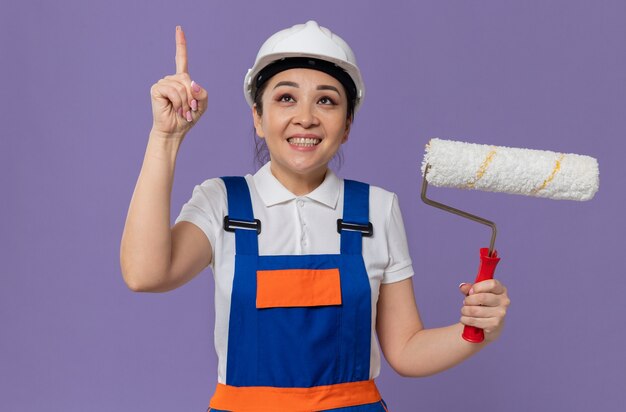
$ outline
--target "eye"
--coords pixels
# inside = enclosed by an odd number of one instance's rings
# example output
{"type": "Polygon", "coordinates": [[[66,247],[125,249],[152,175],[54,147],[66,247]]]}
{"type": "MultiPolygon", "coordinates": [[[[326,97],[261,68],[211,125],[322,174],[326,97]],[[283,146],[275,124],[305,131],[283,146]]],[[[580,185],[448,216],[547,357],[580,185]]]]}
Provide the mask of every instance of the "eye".
{"type": "Polygon", "coordinates": [[[289,102],[287,103],[293,102],[295,101],[291,95],[289,94],[281,94],[283,95],[279,95],[277,101],[282,102],[289,102]]]}
{"type": "Polygon", "coordinates": [[[320,98],[319,102],[324,105],[334,105],[336,104],[334,100],[328,96],[323,96],[325,97],[320,98]]]}

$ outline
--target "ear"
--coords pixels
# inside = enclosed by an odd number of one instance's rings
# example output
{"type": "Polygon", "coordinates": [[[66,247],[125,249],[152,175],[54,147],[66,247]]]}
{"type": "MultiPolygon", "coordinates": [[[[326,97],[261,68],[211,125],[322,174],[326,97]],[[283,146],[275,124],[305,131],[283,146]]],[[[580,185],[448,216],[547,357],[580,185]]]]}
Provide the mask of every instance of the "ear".
{"type": "Polygon", "coordinates": [[[346,124],[345,130],[341,143],[343,144],[347,142],[349,135],[351,127],[352,121],[352,117],[351,117],[347,119],[346,124]]]}
{"type": "Polygon", "coordinates": [[[257,111],[257,107],[255,103],[252,108],[252,113],[254,125],[255,130],[258,137],[262,139],[265,137],[262,125],[262,117],[257,111]]]}

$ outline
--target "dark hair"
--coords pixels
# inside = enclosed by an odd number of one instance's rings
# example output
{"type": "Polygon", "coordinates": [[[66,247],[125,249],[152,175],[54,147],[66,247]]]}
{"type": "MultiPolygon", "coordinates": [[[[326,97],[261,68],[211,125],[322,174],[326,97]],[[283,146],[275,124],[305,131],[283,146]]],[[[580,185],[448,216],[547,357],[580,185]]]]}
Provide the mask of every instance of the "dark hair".
{"type": "MultiPolygon", "coordinates": [[[[270,160],[269,150],[264,139],[259,138],[256,134],[256,131],[253,127],[253,135],[255,146],[255,162],[259,168],[270,160]]],[[[261,116],[263,111],[262,97],[269,83],[267,78],[254,92],[254,104],[258,115],[261,116]]],[[[347,107],[346,118],[352,122],[354,118],[355,99],[349,97],[347,107]]],[[[337,162],[337,168],[341,168],[343,161],[343,155],[340,148],[332,160],[337,162]]]]}

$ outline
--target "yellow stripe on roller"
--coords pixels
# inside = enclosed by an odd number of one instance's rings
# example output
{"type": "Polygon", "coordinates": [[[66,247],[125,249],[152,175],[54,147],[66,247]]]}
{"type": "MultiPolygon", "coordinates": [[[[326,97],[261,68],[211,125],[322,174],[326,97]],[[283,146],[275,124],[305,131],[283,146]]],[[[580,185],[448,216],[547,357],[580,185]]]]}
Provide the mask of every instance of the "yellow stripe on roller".
{"type": "Polygon", "coordinates": [[[546,188],[555,177],[558,172],[560,171],[561,167],[561,163],[563,159],[565,156],[565,154],[560,154],[559,158],[556,161],[556,163],[549,177],[545,179],[541,186],[532,190],[530,195],[535,195],[540,191],[546,188]]]}
{"type": "Polygon", "coordinates": [[[470,189],[474,188],[475,184],[483,177],[496,154],[497,150],[494,146],[491,151],[487,155],[485,159],[482,163],[477,172],[475,179],[467,184],[466,188],[470,189]]]}

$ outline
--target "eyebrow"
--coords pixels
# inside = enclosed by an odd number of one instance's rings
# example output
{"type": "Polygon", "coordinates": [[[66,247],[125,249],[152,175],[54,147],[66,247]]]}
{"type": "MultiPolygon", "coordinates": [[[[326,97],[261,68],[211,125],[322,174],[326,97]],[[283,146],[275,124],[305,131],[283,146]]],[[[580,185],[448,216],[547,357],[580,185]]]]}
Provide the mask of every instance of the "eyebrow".
{"type": "Polygon", "coordinates": [[[274,87],[274,89],[275,89],[281,86],[289,86],[298,88],[299,86],[297,83],[289,81],[280,81],[282,82],[278,82],[274,87]]]}
{"type": "Polygon", "coordinates": [[[333,86],[329,85],[321,85],[317,87],[317,90],[332,90],[336,92],[337,94],[341,95],[341,94],[337,88],[333,86]]]}
{"type": "MultiPolygon", "coordinates": [[[[275,89],[281,86],[288,86],[292,87],[299,88],[299,85],[297,83],[289,81],[282,81],[277,83],[274,87],[274,89],[275,89]]],[[[331,85],[320,85],[315,89],[320,90],[330,90],[335,91],[337,94],[341,95],[340,91],[335,87],[331,85]]]]}

